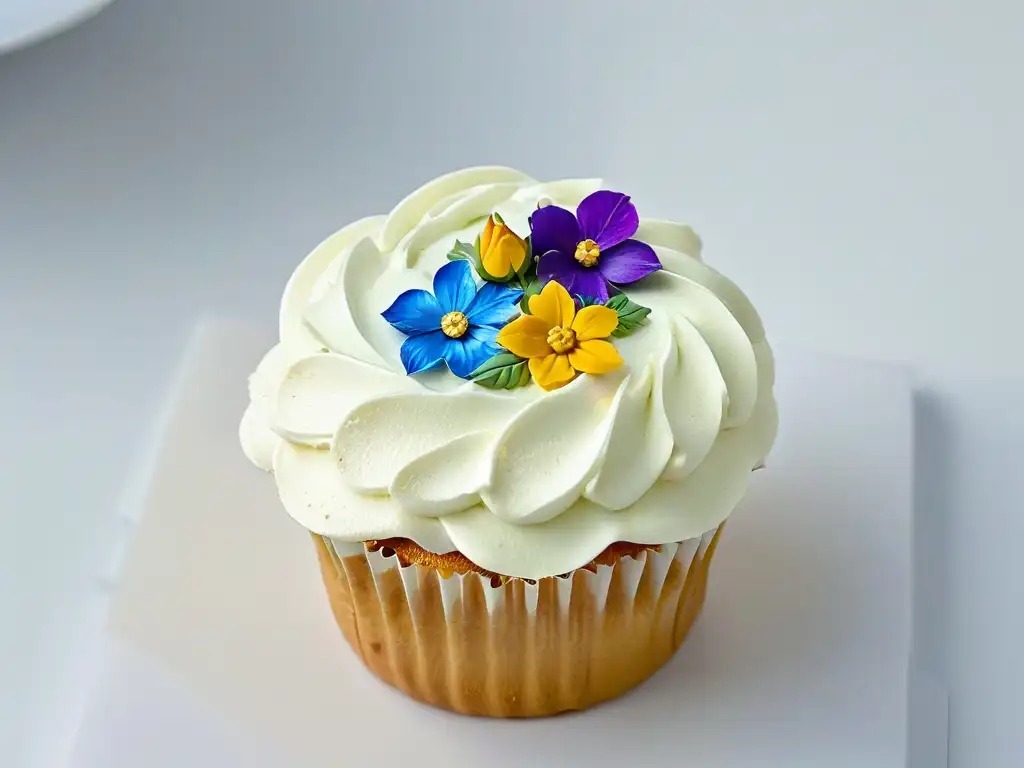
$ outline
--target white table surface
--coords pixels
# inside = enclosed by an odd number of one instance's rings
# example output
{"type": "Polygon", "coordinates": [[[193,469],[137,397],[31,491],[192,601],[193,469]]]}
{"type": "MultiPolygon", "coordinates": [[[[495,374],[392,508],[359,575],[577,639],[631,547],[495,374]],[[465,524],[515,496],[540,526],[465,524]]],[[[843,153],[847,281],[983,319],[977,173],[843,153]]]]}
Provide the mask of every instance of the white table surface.
{"type": "Polygon", "coordinates": [[[741,0],[609,3],[557,0],[342,3],[331,0],[123,0],[68,34],[0,59],[0,343],[7,362],[1,381],[0,598],[0,741],[4,765],[39,751],[59,702],[77,595],[106,556],[125,483],[142,455],[171,371],[198,312],[209,307],[272,325],[277,297],[293,265],[320,238],[353,217],[384,211],[417,183],[454,167],[493,160],[519,166],[542,178],[599,173],[632,194],[645,213],[687,219],[703,234],[707,259],[744,284],[777,341],[912,364],[920,385],[918,501],[934,515],[932,535],[946,542],[948,576],[928,597],[949,628],[931,664],[947,672],[951,696],[950,756],[953,767],[1019,766],[1024,747],[1019,721],[1024,695],[1024,613],[1020,609],[1024,492],[1017,466],[1024,455],[1024,383],[1019,294],[1024,275],[1019,224],[1024,204],[1024,114],[1019,77],[1024,67],[1024,6],[1011,0],[869,0],[857,3],[741,0]]]}

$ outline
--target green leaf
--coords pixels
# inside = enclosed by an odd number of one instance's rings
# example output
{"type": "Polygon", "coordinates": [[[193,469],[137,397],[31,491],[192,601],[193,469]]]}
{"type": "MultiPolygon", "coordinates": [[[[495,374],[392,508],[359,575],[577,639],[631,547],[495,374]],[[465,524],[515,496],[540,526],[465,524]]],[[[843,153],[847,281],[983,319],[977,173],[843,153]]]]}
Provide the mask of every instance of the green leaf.
{"type": "Polygon", "coordinates": [[[528,301],[531,296],[539,294],[542,288],[542,284],[539,278],[535,277],[527,282],[522,283],[523,292],[523,296],[520,302],[520,309],[525,314],[531,314],[529,308],[528,301]]]}
{"type": "Polygon", "coordinates": [[[510,366],[502,368],[495,381],[495,388],[507,389],[514,373],[518,373],[510,366]]]}
{"type": "Polygon", "coordinates": [[[615,311],[618,316],[619,322],[617,326],[612,332],[612,336],[620,338],[628,335],[645,323],[647,317],[650,313],[650,309],[629,300],[625,294],[619,294],[610,298],[604,305],[615,311]]]}
{"type": "Polygon", "coordinates": [[[470,374],[470,379],[476,383],[492,389],[513,389],[528,383],[530,376],[527,360],[508,352],[502,352],[491,358],[470,374]]]}
{"type": "Polygon", "coordinates": [[[479,237],[476,244],[472,244],[466,243],[456,240],[455,244],[452,249],[448,252],[447,257],[449,261],[464,260],[469,261],[470,263],[478,273],[482,273],[482,264],[479,249],[479,237]]]}

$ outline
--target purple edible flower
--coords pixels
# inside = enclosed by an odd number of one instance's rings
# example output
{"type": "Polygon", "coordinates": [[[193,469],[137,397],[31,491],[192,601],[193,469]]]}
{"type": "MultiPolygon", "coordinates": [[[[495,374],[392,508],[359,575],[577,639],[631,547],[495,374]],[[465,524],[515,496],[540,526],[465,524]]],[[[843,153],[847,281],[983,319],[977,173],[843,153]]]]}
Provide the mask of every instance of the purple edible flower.
{"type": "Polygon", "coordinates": [[[537,270],[539,278],[544,282],[555,280],[566,288],[570,295],[594,298],[604,303],[609,297],[609,286],[629,284],[663,268],[651,245],[630,238],[636,233],[639,223],[637,211],[626,194],[600,189],[587,197],[578,205],[575,217],[569,210],[551,204],[534,212],[530,221],[533,252],[541,254],[537,270]]]}

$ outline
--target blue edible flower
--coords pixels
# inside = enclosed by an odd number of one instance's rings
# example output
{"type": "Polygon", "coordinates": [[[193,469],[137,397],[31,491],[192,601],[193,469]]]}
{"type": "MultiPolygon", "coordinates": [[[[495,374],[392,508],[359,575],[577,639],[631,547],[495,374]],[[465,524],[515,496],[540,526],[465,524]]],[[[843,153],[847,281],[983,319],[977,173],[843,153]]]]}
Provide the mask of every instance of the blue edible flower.
{"type": "Polygon", "coordinates": [[[401,348],[401,360],[409,376],[433,368],[444,362],[455,376],[466,378],[486,361],[502,351],[495,340],[499,329],[512,318],[523,292],[498,283],[486,282],[478,289],[467,260],[457,260],[444,265],[436,272],[433,282],[434,295],[422,289],[405,290],[381,316],[395,328],[408,336],[401,348]]]}

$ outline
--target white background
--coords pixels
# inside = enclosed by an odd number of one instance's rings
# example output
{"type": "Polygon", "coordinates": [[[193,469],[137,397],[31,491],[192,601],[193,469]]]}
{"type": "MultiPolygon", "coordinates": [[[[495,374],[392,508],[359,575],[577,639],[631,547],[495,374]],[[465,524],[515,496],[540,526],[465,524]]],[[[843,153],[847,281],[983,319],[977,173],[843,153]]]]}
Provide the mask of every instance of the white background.
{"type": "Polygon", "coordinates": [[[949,673],[952,766],[1019,766],[1024,754],[1021,577],[1024,351],[1020,320],[1024,194],[1024,6],[1015,2],[943,0],[641,2],[340,0],[121,0],[98,17],[66,35],[0,60],[0,346],[6,362],[0,382],[1,595],[0,743],[17,745],[29,709],[45,719],[73,639],[67,630],[75,596],[102,560],[130,469],[144,451],[156,409],[192,324],[205,307],[272,325],[280,289],[297,260],[327,233],[357,216],[384,211],[415,185],[451,168],[485,162],[509,163],[542,178],[600,174],[634,196],[642,214],[686,219],[702,233],[707,259],[744,285],[776,341],[913,364],[923,393],[919,402],[920,497],[947,543],[948,579],[935,587],[934,609],[947,614],[947,634],[932,662],[949,673]]]}

